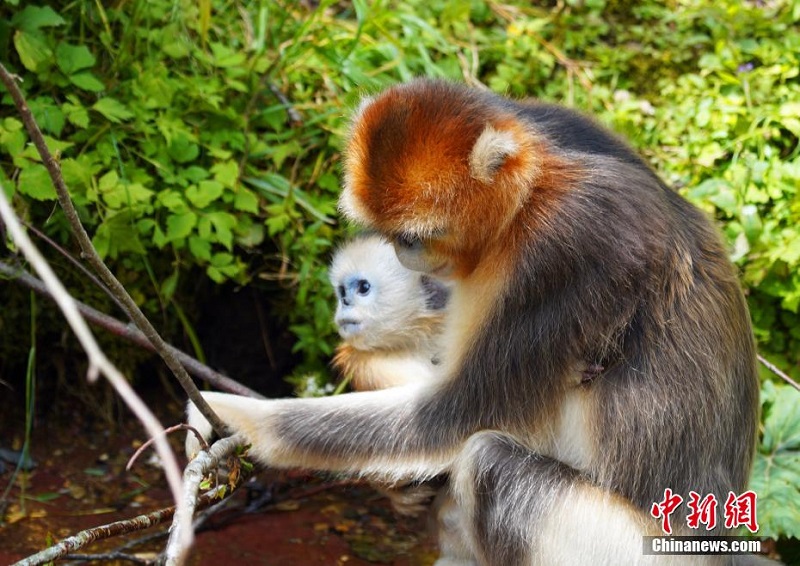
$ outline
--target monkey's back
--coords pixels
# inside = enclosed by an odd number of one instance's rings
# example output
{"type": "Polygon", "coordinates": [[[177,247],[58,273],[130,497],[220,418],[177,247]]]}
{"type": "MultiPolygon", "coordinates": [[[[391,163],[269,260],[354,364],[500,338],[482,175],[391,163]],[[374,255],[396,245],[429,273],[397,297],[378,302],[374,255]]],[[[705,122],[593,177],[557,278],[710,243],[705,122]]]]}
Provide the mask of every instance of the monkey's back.
{"type": "MultiPolygon", "coordinates": [[[[525,104],[518,111],[546,136],[553,149],[585,174],[584,181],[562,195],[548,221],[530,225],[537,236],[525,242],[527,261],[516,266],[514,280],[503,297],[501,313],[483,333],[478,351],[494,351],[498,355],[470,361],[507,384],[507,390],[525,391],[528,387],[561,387],[564,375],[579,359],[604,369],[597,378],[578,386],[580,394],[593,399],[587,406],[602,407],[589,417],[597,444],[588,475],[600,484],[621,493],[645,510],[662,498],[665,486],[687,499],[690,490],[724,499],[729,491],[740,492],[746,488],[757,432],[759,383],[750,317],[736,275],[717,230],[703,213],[663,183],[623,141],[588,119],[564,108],[525,104]],[[518,338],[505,347],[491,347],[492,336],[507,324],[514,324],[518,338]],[[537,375],[542,363],[530,359],[532,342],[539,345],[533,351],[550,350],[549,376],[537,375]],[[554,322],[573,319],[579,313],[575,327],[557,328],[554,322]]],[[[532,407],[536,413],[547,414],[547,407],[532,407]]]]}

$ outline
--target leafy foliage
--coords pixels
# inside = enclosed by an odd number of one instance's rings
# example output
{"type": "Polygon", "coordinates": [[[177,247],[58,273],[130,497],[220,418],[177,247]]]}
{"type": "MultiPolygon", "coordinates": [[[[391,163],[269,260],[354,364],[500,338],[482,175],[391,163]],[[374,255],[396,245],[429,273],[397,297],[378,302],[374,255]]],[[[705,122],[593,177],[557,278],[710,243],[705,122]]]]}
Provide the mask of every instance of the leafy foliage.
{"type": "MultiPolygon", "coordinates": [[[[800,376],[800,78],[800,4],[795,0],[744,2],[737,0],[566,0],[539,3],[442,0],[322,2],[315,9],[302,2],[262,0],[243,4],[203,0],[134,0],[127,2],[7,2],[0,6],[0,57],[20,75],[33,112],[59,157],[71,191],[97,246],[131,290],[151,312],[191,300],[195,278],[260,287],[276,296],[273,315],[280,315],[296,337],[294,349],[301,358],[295,382],[325,387],[325,362],[337,340],[331,326],[333,300],[324,271],[333,242],[347,230],[337,222],[338,165],[347,114],[360,95],[421,74],[463,80],[517,96],[532,95],[585,109],[630,139],[669,182],[720,221],[746,288],[760,348],[796,377],[800,376]]],[[[6,96],[0,121],[0,182],[14,194],[16,207],[63,242],[65,231],[49,180],[6,96]]],[[[780,419],[789,419],[791,390],[766,384],[764,439],[753,482],[762,491],[764,523],[768,533],[796,534],[796,516],[781,516],[779,499],[797,489],[797,446],[773,442],[780,419]]]]}
{"type": "Polygon", "coordinates": [[[763,536],[773,536],[784,535],[800,539],[800,503],[797,496],[800,491],[800,413],[796,410],[800,403],[800,392],[785,385],[777,386],[767,381],[762,392],[762,406],[764,426],[762,443],[756,458],[751,480],[750,487],[758,495],[759,521],[759,534],[763,536]]]}

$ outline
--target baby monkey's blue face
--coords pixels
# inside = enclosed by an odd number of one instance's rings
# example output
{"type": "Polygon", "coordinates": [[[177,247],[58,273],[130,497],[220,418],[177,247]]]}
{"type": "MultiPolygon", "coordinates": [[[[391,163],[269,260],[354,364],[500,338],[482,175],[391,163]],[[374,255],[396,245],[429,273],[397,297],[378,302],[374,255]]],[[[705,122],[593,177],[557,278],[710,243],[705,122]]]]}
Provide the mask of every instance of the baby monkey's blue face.
{"type": "Polygon", "coordinates": [[[396,246],[376,234],[356,238],[342,246],[334,255],[329,271],[329,278],[336,295],[337,303],[334,322],[342,339],[352,347],[362,350],[386,349],[397,348],[419,340],[415,333],[424,333],[431,319],[440,320],[450,292],[447,285],[424,274],[405,268],[395,253],[396,246]]]}
{"type": "Polygon", "coordinates": [[[378,291],[374,283],[363,274],[354,274],[338,284],[336,288],[338,302],[334,321],[342,338],[346,340],[360,333],[364,326],[364,313],[375,302],[378,291]]]}

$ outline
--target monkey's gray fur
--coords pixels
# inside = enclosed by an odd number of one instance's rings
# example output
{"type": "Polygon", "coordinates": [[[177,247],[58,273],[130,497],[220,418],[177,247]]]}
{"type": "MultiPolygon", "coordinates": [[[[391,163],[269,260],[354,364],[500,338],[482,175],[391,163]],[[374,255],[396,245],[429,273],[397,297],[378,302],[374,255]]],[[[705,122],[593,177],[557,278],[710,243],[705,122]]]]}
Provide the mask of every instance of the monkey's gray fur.
{"type": "MultiPolygon", "coordinates": [[[[660,533],[660,525],[648,512],[668,487],[688,501],[690,490],[724,499],[746,489],[758,426],[758,383],[754,343],[745,301],[719,235],[705,216],[666,185],[626,145],[588,119],[564,108],[509,100],[490,93],[440,81],[419,80],[391,88],[361,105],[354,119],[345,156],[345,188],[339,203],[346,216],[392,239],[403,265],[455,281],[444,329],[441,374],[432,382],[320,399],[256,400],[210,392],[205,398],[224,421],[252,443],[250,454],[265,465],[335,470],[390,480],[423,480],[448,471],[454,506],[452,523],[470,559],[484,566],[663,564],[735,564],[731,556],[642,556],[642,535],[660,533]],[[575,379],[575,367],[586,362],[601,369],[589,380],[575,379]]],[[[684,505],[671,518],[677,534],[686,534],[684,505]]],[[[190,422],[208,432],[207,423],[190,407],[190,422]]],[[[721,520],[713,531],[691,534],[727,534],[721,520]]]]}

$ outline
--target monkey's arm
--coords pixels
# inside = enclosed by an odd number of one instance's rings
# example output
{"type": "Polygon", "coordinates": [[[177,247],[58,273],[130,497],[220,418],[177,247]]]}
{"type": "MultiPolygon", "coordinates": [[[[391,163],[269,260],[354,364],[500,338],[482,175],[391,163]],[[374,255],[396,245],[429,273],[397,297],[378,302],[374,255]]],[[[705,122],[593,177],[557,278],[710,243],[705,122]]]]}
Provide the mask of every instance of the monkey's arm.
{"type": "MultiPolygon", "coordinates": [[[[352,393],[331,397],[307,399],[259,400],[215,392],[203,394],[213,409],[233,431],[243,434],[251,445],[250,455],[265,465],[283,468],[302,468],[348,472],[390,481],[430,478],[446,470],[468,434],[467,430],[456,432],[460,427],[448,426],[444,433],[431,427],[432,413],[437,411],[438,397],[433,389],[424,385],[409,385],[380,391],[352,393]]],[[[211,434],[210,426],[191,403],[187,421],[207,437],[211,434]]],[[[187,454],[197,452],[197,441],[189,434],[186,444],[187,454]]]]}
{"type": "Polygon", "coordinates": [[[338,347],[332,362],[333,366],[344,376],[352,378],[351,384],[356,391],[368,391],[416,383],[423,383],[432,381],[436,376],[435,367],[424,352],[404,350],[400,351],[365,350],[359,350],[347,344],[343,344],[338,347]]]}

